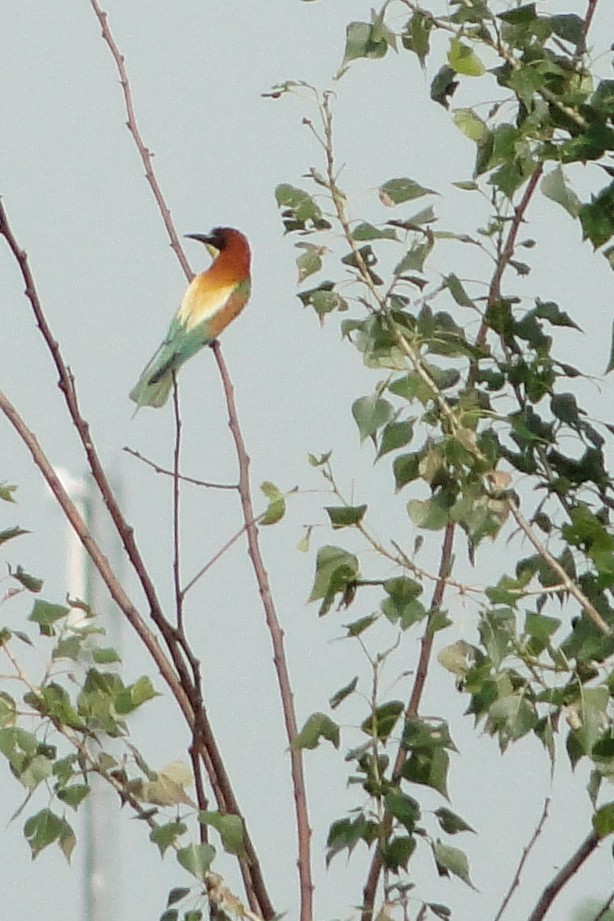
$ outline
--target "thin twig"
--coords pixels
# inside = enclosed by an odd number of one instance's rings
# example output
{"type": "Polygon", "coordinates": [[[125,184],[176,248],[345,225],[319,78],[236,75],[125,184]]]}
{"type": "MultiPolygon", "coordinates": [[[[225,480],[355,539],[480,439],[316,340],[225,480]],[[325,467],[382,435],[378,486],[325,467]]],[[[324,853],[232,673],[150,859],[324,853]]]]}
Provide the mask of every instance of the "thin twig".
{"type": "Polygon", "coordinates": [[[595,851],[601,840],[593,830],[586,838],[566,863],[555,875],[551,881],[545,888],[535,908],[526,921],[542,921],[557,896],[567,883],[576,873],[589,856],[595,851]]]}
{"type": "MultiPolygon", "coordinates": [[[[180,480],[200,487],[224,490],[238,490],[238,484],[223,484],[206,481],[183,474],[178,474],[180,480]]],[[[128,454],[141,461],[153,469],[157,473],[172,477],[175,475],[174,471],[166,469],[143,455],[138,451],[127,446],[122,449],[128,454]]]]}
{"type": "Polygon", "coordinates": [[[499,921],[504,913],[510,901],[515,890],[519,884],[522,871],[530,853],[537,841],[547,819],[550,805],[550,797],[546,797],[541,816],[529,842],[523,849],[522,855],[508,891],[506,894],[496,915],[494,921],[499,921]]]}
{"type": "Polygon", "coordinates": [[[565,588],[578,602],[584,612],[601,632],[611,636],[612,630],[594,606],[578,586],[576,582],[570,578],[563,567],[541,542],[527,521],[522,515],[516,502],[510,498],[508,502],[508,506],[518,525],[542,558],[560,579],[565,588]]]}
{"type": "Polygon", "coordinates": [[[181,589],[180,552],[180,478],[181,434],[182,426],[179,401],[179,394],[175,372],[172,373],[173,385],[173,404],[175,427],[175,441],[173,457],[173,562],[172,568],[175,596],[176,618],[178,630],[183,633],[183,604],[184,596],[181,589]]]}
{"type": "Polygon", "coordinates": [[[605,917],[608,913],[612,907],[614,903],[614,891],[604,904],[601,909],[592,921],[604,921],[605,917]]]}
{"type": "MultiPolygon", "coordinates": [[[[497,258],[495,269],[489,288],[486,307],[486,314],[501,298],[501,285],[505,271],[514,255],[517,236],[527,209],[531,201],[543,172],[543,165],[541,162],[533,172],[528,181],[519,204],[514,208],[514,212],[504,244],[497,258]]],[[[484,342],[488,329],[486,318],[482,322],[476,338],[476,344],[480,345],[484,342]]]]}
{"type": "MultiPolygon", "coordinates": [[[[431,619],[441,606],[452,561],[455,526],[450,522],[445,529],[439,569],[439,579],[434,590],[424,632],[421,641],[420,655],[410,698],[405,711],[405,719],[410,720],[417,716],[426,680],[432,649],[434,634],[431,628],[431,619]]],[[[362,921],[373,921],[375,898],[383,866],[382,858],[377,850],[372,858],[366,883],[363,892],[362,921]]],[[[406,751],[399,745],[392,773],[393,782],[397,780],[407,757],[406,751]]],[[[393,826],[388,818],[385,822],[384,836],[388,837],[393,826]]]]}
{"type": "Polygon", "coordinates": [[[108,26],[107,15],[96,0],[90,0],[91,5],[100,24],[102,31],[102,36],[109,48],[113,57],[118,71],[123,94],[127,116],[127,126],[135,142],[145,170],[145,175],[162,215],[164,224],[170,239],[170,243],[185,274],[190,280],[193,275],[173,223],[170,211],[165,200],[153,169],[151,152],[145,145],[141,136],[136,119],[134,110],[131,90],[124,62],[124,58],[119,49],[108,26]]]}
{"type": "Polygon", "coordinates": [[[287,737],[290,744],[291,769],[294,794],[298,841],[298,867],[300,886],[300,921],[313,921],[313,885],[311,871],[311,831],[308,814],[302,752],[291,745],[298,732],[294,703],[294,697],[290,681],[284,645],[284,633],[279,622],[260,548],[251,495],[249,476],[249,459],[238,420],[233,387],[217,341],[212,344],[221,377],[229,414],[229,423],[239,462],[239,481],[241,501],[247,534],[248,550],[255,573],[273,648],[274,663],[279,685],[287,737]]]}
{"type": "Polygon", "coordinates": [[[248,525],[244,524],[208,561],[192,578],[180,591],[184,599],[186,595],[196,583],[236,542],[246,531],[248,525]]]}

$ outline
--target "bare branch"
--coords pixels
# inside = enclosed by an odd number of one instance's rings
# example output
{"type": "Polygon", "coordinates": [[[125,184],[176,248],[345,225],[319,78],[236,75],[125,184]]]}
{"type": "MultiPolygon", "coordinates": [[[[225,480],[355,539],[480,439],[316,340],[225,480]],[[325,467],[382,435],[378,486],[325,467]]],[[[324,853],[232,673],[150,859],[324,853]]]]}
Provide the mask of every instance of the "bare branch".
{"type": "Polygon", "coordinates": [[[598,846],[601,841],[594,830],[584,840],[575,852],[545,888],[535,908],[526,921],[542,921],[557,896],[571,878],[575,875],[586,860],[598,846]]]}
{"type": "Polygon", "coordinates": [[[182,426],[179,402],[179,395],[176,377],[174,370],[172,374],[173,384],[173,404],[175,424],[175,440],[173,460],[173,565],[173,579],[175,595],[176,620],[178,630],[183,633],[183,603],[184,597],[181,587],[180,554],[180,478],[181,432],[182,426]]]}
{"type": "Polygon", "coordinates": [[[193,274],[183,250],[172,220],[171,214],[163,195],[153,169],[151,152],[144,144],[137,124],[133,106],[132,94],[125,67],[124,58],[119,49],[108,26],[107,15],[101,8],[97,0],[89,0],[102,29],[102,37],[107,44],[114,59],[119,74],[127,115],[127,126],[135,142],[144,167],[146,177],[159,208],[170,239],[170,243],[187,278],[191,279],[193,274]]]}
{"type": "Polygon", "coordinates": [[[537,825],[529,842],[523,849],[522,855],[508,891],[506,894],[496,915],[494,921],[499,921],[504,913],[510,901],[515,890],[519,884],[522,871],[531,851],[536,843],[547,819],[550,805],[550,796],[545,799],[543,810],[537,825]]]}
{"type": "MultiPolygon", "coordinates": [[[[260,548],[251,495],[249,476],[249,459],[239,425],[232,384],[218,343],[214,342],[212,346],[221,376],[229,414],[229,424],[235,445],[239,464],[239,486],[248,543],[248,550],[254,570],[273,647],[274,661],[280,692],[287,736],[290,746],[298,732],[292,691],[284,647],[284,634],[279,622],[260,548]]],[[[309,823],[302,754],[301,750],[290,747],[291,768],[294,793],[298,840],[298,865],[301,901],[300,921],[312,921],[313,884],[311,873],[311,829],[309,823]]]]}
{"type": "MultiPolygon", "coordinates": [[[[221,484],[203,480],[179,473],[178,476],[181,481],[201,487],[224,490],[238,490],[238,484],[221,484]]],[[[122,449],[128,454],[150,467],[157,473],[172,477],[175,475],[174,470],[169,470],[159,465],[153,461],[147,458],[138,451],[127,446],[122,449]]]]}

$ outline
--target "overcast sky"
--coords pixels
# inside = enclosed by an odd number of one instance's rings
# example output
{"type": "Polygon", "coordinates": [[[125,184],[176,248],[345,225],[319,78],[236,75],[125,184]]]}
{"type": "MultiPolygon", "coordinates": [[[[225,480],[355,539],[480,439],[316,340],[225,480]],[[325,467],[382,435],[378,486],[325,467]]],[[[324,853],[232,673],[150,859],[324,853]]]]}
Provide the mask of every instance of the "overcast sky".
{"type": "MultiPolygon", "coordinates": [[[[305,456],[333,449],[343,485],[381,495],[378,524],[401,520],[386,469],[373,470],[370,449],[361,451],[348,406],[377,382],[340,338],[335,319],[322,329],[296,298],[295,252],[283,233],[273,194],[278,182],[296,182],[321,157],[301,119],[314,114],[307,102],[262,98],[273,83],[299,78],[326,89],[339,66],[347,21],[370,17],[369,3],[229,0],[222,4],[190,0],[109,0],[105,7],[131,79],[138,120],[179,233],[202,232],[223,223],[246,231],[254,253],[254,291],[249,308],[223,339],[256,485],[265,479],[311,491],[321,485],[305,456]]],[[[30,2],[1,5],[0,192],[19,241],[28,252],[49,322],[77,379],[81,403],[100,451],[120,484],[141,548],[170,608],[170,484],[121,452],[125,444],[168,466],[172,447],[172,412],[143,410],[134,420],[128,392],[160,340],[185,288],[128,130],[116,71],[88,1],[30,2]]],[[[203,667],[210,714],[248,819],[277,908],[295,918],[298,902],[287,753],[268,638],[244,549],[239,543],[192,594],[187,623],[203,667]]],[[[415,866],[422,894],[453,906],[457,921],[493,917],[549,791],[554,797],[553,811],[510,917],[525,915],[558,862],[567,858],[590,828],[583,766],[572,782],[565,757],[560,757],[552,790],[545,756],[531,737],[500,758],[494,740],[474,737],[450,676],[439,671],[427,687],[424,714],[447,712],[460,755],[453,758],[450,779],[451,804],[481,835],[463,840],[479,895],[456,880],[438,882],[430,856],[418,854],[415,866]]],[[[381,62],[359,62],[335,88],[338,160],[347,164],[342,178],[357,216],[370,207],[369,190],[392,176],[408,175],[443,194],[436,207],[448,226],[466,227],[468,199],[449,184],[470,177],[474,152],[443,110],[428,101],[428,83],[413,56],[392,56],[381,62]]],[[[322,521],[320,496],[308,492],[292,501],[287,520],[261,537],[286,638],[300,724],[364,665],[357,648],[341,641],[338,614],[322,622],[307,604],[314,558],[295,551],[304,525],[322,521]]],[[[591,374],[601,375],[609,356],[612,276],[603,259],[578,244],[580,230],[557,206],[540,197],[531,210],[531,235],[541,241],[524,294],[552,298],[577,318],[587,335],[565,338],[560,352],[591,374]]],[[[53,463],[79,477],[85,472],[57,390],[53,368],[33,325],[15,263],[0,245],[0,285],[4,332],[0,346],[1,385],[36,432],[53,463]]],[[[22,791],[0,762],[0,889],[6,918],[81,919],[80,850],[75,851],[72,871],[52,848],[33,867],[20,829],[32,806],[7,827],[22,791]]],[[[0,426],[0,479],[20,484],[17,508],[1,507],[0,528],[16,523],[34,532],[11,546],[5,557],[46,579],[44,597],[61,602],[66,590],[63,521],[8,427],[0,426]]],[[[359,847],[348,867],[342,855],[325,871],[322,849],[329,823],[358,802],[355,790],[345,791],[338,755],[325,749],[306,753],[314,842],[318,918],[347,918],[360,898],[366,863],[359,847]]],[[[220,383],[208,352],[181,372],[186,472],[210,480],[231,482],[236,475],[220,383]]],[[[169,855],[162,865],[140,826],[123,811],[119,825],[116,921],[157,918],[170,886],[190,883],[169,855]]],[[[194,573],[242,523],[235,495],[185,491],[183,573],[194,573]]],[[[133,720],[133,740],[155,768],[184,756],[186,738],[174,705],[160,698],[133,720]]],[[[611,857],[608,844],[560,899],[551,917],[565,918],[580,898],[607,895],[611,888],[611,857]]],[[[614,40],[614,8],[603,0],[591,36],[602,51],[614,40]]],[[[473,636],[473,613],[455,601],[445,643],[473,636]]],[[[151,669],[134,636],[123,631],[126,679],[151,669]]],[[[612,395],[608,385],[587,384],[583,392],[597,416],[607,414],[612,395]]],[[[389,668],[391,696],[405,697],[409,680],[397,678],[413,659],[389,668]]],[[[26,604],[5,607],[0,622],[22,626],[26,604]]],[[[195,270],[208,263],[200,245],[188,241],[185,248],[195,270]]],[[[603,177],[577,169],[577,179],[586,190],[603,177]]],[[[461,254],[456,274],[475,277],[484,266],[467,266],[461,254]]],[[[421,790],[421,803],[440,805],[438,797],[421,790]]]]}

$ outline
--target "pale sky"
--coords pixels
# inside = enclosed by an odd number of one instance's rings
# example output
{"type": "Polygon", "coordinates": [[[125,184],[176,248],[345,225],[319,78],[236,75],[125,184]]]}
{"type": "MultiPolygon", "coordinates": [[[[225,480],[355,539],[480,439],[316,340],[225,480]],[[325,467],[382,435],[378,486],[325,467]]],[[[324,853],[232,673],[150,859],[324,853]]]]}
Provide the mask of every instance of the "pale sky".
{"type": "MultiPolygon", "coordinates": [[[[316,114],[307,102],[262,98],[274,83],[301,78],[325,90],[341,62],[346,22],[370,16],[369,3],[229,0],[222,5],[193,0],[109,0],[104,9],[128,67],[139,124],[180,235],[230,223],[249,234],[255,261],[251,305],[222,340],[250,456],[255,495],[262,479],[308,491],[291,501],[286,521],[262,534],[262,545],[286,638],[299,725],[357,672],[367,672],[357,646],[339,642],[343,614],[318,621],[316,606],[307,606],[315,556],[296,551],[303,524],[324,523],[318,476],[307,464],[307,453],[333,450],[340,481],[361,500],[377,490],[376,524],[384,533],[389,521],[407,527],[386,466],[373,467],[370,448],[360,451],[349,405],[378,381],[340,339],[336,317],[322,328],[297,299],[293,241],[285,239],[273,192],[280,181],[304,186],[303,172],[322,165],[321,154],[301,120],[316,114]]],[[[89,2],[34,0],[2,6],[0,193],[19,242],[27,250],[48,319],[77,380],[81,404],[100,452],[118,479],[141,549],[170,608],[170,483],[121,452],[125,444],[168,466],[172,449],[172,412],[143,410],[135,420],[127,393],[164,333],[186,287],[129,136],[117,74],[89,2]]],[[[451,841],[468,852],[476,894],[456,879],[439,880],[426,847],[411,862],[423,896],[452,906],[456,921],[493,918],[550,791],[552,812],[508,918],[526,916],[558,865],[569,857],[590,828],[586,765],[572,778],[562,750],[551,788],[546,756],[531,736],[500,757],[494,739],[475,737],[450,675],[434,666],[422,709],[425,715],[446,713],[460,756],[453,756],[450,777],[451,807],[481,834],[451,841]]],[[[209,711],[260,856],[276,908],[294,918],[298,904],[292,805],[286,747],[268,636],[243,545],[237,544],[194,590],[187,619],[203,668],[209,711]]],[[[428,84],[414,57],[404,54],[378,62],[358,62],[336,86],[337,157],[354,216],[377,218],[372,189],[388,178],[406,175],[442,193],[435,206],[445,225],[464,230],[471,201],[450,183],[471,177],[473,146],[428,98],[428,84]]],[[[564,338],[560,355],[599,376],[609,357],[613,277],[604,260],[579,244],[580,230],[556,205],[538,196],[527,233],[541,243],[529,256],[535,271],[518,285],[527,294],[556,300],[582,324],[587,335],[564,338]]],[[[36,432],[53,463],[80,477],[84,469],[55,384],[54,371],[35,328],[14,262],[1,245],[0,272],[5,332],[0,350],[1,385],[36,432]]],[[[0,761],[0,887],[4,917],[80,920],[82,848],[74,853],[72,870],[53,846],[32,865],[22,830],[25,815],[47,804],[41,791],[12,824],[7,822],[21,803],[21,789],[0,761]]],[[[5,558],[45,578],[44,598],[61,602],[66,592],[63,521],[6,424],[0,427],[0,480],[19,483],[18,507],[0,506],[0,529],[16,523],[34,532],[7,546],[5,558]]],[[[349,918],[360,899],[367,863],[360,845],[350,861],[339,855],[326,872],[323,855],[328,825],[361,800],[353,788],[346,792],[340,755],[325,747],[305,755],[312,823],[317,918],[349,918]]],[[[184,471],[207,480],[231,481],[235,468],[221,388],[211,355],[203,352],[180,375],[185,437],[184,471]]],[[[142,828],[123,810],[118,821],[117,921],[155,918],[163,911],[168,888],[191,883],[169,854],[162,863],[142,828]]],[[[235,496],[185,489],[183,574],[193,574],[242,524],[235,496]]],[[[185,733],[175,706],[159,698],[132,721],[132,739],[154,768],[184,757],[185,733]]],[[[551,918],[566,918],[581,898],[606,896],[612,887],[609,842],[557,901],[551,918]]],[[[406,697],[418,633],[404,637],[411,654],[396,659],[387,673],[391,697],[406,697]]],[[[474,611],[453,598],[443,644],[474,636],[474,611]]],[[[147,670],[163,690],[134,636],[123,630],[125,680],[147,670]]],[[[593,25],[592,40],[604,51],[614,37],[614,9],[602,1],[593,25]]],[[[610,385],[585,384],[581,393],[599,418],[611,407],[610,385]]],[[[484,278],[484,265],[458,253],[457,275],[484,278]]],[[[0,622],[19,629],[29,607],[5,605],[0,622]]],[[[603,186],[603,174],[575,168],[582,190],[603,186]]],[[[195,270],[207,264],[201,246],[187,240],[186,252],[195,270]]],[[[417,796],[427,809],[442,805],[439,796],[422,788],[417,796]]],[[[363,711],[350,705],[335,715],[345,724],[363,711]]],[[[313,546],[336,539],[323,528],[317,529],[313,546]]],[[[470,89],[462,90],[454,105],[471,104],[470,89]]],[[[237,879],[228,862],[221,862],[230,882],[237,879]]]]}

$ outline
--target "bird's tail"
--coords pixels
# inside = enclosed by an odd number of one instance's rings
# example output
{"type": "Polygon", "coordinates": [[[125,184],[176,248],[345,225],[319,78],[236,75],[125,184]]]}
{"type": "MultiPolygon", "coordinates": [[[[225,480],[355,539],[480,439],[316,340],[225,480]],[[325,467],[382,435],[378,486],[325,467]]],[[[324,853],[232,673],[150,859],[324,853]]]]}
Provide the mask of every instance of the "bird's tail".
{"type": "Polygon", "coordinates": [[[165,404],[171,391],[173,383],[173,373],[175,369],[177,355],[173,352],[169,354],[163,346],[146,367],[138,381],[129,394],[130,398],[137,404],[137,409],[143,406],[160,407],[165,404]]]}

